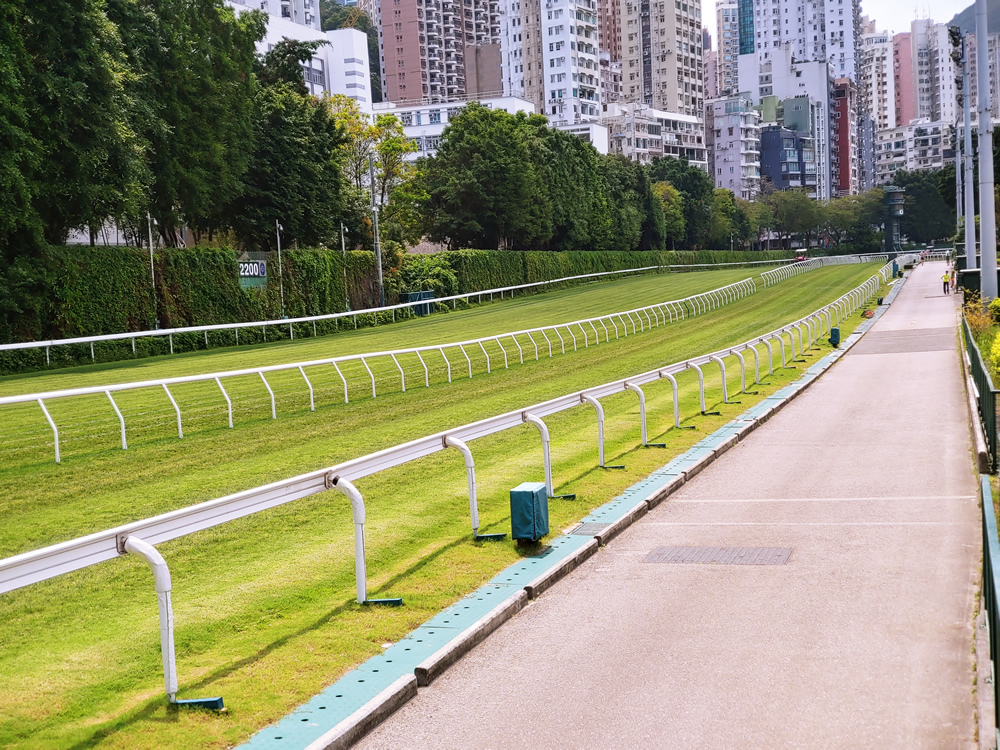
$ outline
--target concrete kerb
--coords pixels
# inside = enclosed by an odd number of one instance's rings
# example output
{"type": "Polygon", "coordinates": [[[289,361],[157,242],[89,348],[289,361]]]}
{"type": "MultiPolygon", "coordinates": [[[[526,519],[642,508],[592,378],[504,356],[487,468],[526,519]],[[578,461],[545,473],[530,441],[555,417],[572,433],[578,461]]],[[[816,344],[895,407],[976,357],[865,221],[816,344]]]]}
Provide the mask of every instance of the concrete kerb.
{"type": "Polygon", "coordinates": [[[350,747],[406,703],[417,695],[418,689],[417,679],[412,673],[401,677],[359,709],[307,746],[306,750],[342,750],[350,747]]]}
{"type": "Polygon", "coordinates": [[[615,537],[648,512],[649,506],[645,500],[642,500],[620,518],[598,533],[595,536],[599,546],[605,546],[615,537]]]}
{"type": "Polygon", "coordinates": [[[463,631],[445,646],[415,668],[414,673],[418,687],[426,687],[437,677],[466,653],[483,641],[486,637],[520,610],[530,597],[525,589],[518,589],[515,593],[500,602],[493,611],[484,616],[463,631]]]}
{"type": "Polygon", "coordinates": [[[544,573],[524,587],[528,597],[533,600],[538,598],[538,596],[577,567],[584,561],[595,554],[599,547],[599,541],[595,538],[563,560],[559,564],[544,573]]]}
{"type": "MultiPolygon", "coordinates": [[[[883,305],[832,353],[820,359],[797,381],[774,394],[704,439],[649,478],[666,480],[633,506],[614,511],[620,516],[611,521],[588,541],[559,559],[549,568],[509,596],[502,599],[488,612],[415,667],[413,672],[401,677],[308,746],[308,750],[349,747],[417,694],[418,687],[425,687],[448,668],[521,610],[528,600],[534,600],[661,502],[776,413],[809,386],[857,342],[886,310],[905,280],[906,276],[894,286],[883,305]],[[719,440],[718,432],[733,432],[719,440]],[[762,403],[768,405],[758,412],[762,403]]],[[[643,481],[629,489],[639,489],[647,480],[643,481]]]]}

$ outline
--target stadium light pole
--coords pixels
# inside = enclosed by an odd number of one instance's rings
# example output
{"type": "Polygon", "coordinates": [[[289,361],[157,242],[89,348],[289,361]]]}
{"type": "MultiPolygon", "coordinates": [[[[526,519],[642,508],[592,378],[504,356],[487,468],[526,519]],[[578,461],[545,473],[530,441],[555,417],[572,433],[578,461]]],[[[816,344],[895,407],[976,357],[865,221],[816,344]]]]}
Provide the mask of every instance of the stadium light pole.
{"type": "Polygon", "coordinates": [[[375,184],[374,157],[369,153],[369,166],[371,207],[373,218],[374,250],[375,250],[379,292],[380,306],[384,306],[385,302],[383,281],[381,249],[379,236],[378,217],[379,209],[375,199],[375,184]]]}
{"type": "Polygon", "coordinates": [[[981,288],[982,300],[987,303],[997,297],[996,219],[994,189],[993,148],[990,79],[987,24],[988,20],[987,0],[976,0],[978,87],[978,105],[980,218],[981,288]]]}
{"type": "Polygon", "coordinates": [[[155,328],[159,329],[159,324],[157,312],[157,306],[155,286],[155,272],[152,229],[153,223],[150,212],[147,210],[147,226],[149,246],[149,250],[151,277],[152,295],[154,319],[154,324],[155,328]]]}
{"type": "Polygon", "coordinates": [[[284,229],[276,218],[276,234],[277,242],[278,264],[279,286],[282,318],[286,317],[285,310],[285,305],[283,291],[283,275],[281,251],[281,231],[284,229]]]}
{"type": "Polygon", "coordinates": [[[963,163],[964,169],[964,177],[963,184],[965,208],[965,228],[966,268],[977,268],[976,251],[974,181],[974,170],[971,125],[971,91],[968,52],[963,37],[962,41],[963,69],[963,87],[964,133],[963,137],[964,147],[963,163]]]}

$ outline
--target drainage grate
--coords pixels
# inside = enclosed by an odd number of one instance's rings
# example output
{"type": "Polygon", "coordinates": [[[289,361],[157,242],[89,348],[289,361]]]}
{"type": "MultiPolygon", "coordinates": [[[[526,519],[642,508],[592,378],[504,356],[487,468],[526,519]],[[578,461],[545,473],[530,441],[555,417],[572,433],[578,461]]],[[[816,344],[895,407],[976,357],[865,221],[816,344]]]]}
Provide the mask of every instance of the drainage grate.
{"type": "Polygon", "coordinates": [[[784,565],[789,558],[793,548],[718,547],[660,547],[651,551],[643,561],[649,563],[708,564],[737,565],[784,565]]]}
{"type": "Polygon", "coordinates": [[[601,523],[583,523],[570,533],[573,535],[590,536],[594,536],[602,532],[607,528],[609,524],[601,523]]]}

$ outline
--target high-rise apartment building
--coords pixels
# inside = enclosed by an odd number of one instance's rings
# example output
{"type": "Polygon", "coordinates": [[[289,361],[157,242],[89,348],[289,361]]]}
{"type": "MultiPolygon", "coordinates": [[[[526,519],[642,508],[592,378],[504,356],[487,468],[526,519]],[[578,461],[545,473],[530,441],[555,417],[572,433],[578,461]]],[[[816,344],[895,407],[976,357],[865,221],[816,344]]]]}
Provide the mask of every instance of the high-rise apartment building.
{"type": "Polygon", "coordinates": [[[571,124],[596,120],[601,114],[601,71],[598,31],[598,8],[596,0],[547,0],[543,3],[529,0],[506,0],[502,18],[502,71],[504,96],[522,96],[533,102],[540,113],[545,115],[555,124],[571,124]]]}
{"type": "Polygon", "coordinates": [[[885,184],[893,181],[896,171],[915,171],[939,169],[954,161],[955,153],[949,141],[949,129],[953,123],[918,119],[909,124],[881,131],[876,134],[876,160],[875,164],[876,184],[885,184]]]}
{"type": "Polygon", "coordinates": [[[716,187],[728,189],[738,197],[750,199],[758,194],[760,187],[760,115],[749,98],[739,95],[708,102],[706,106],[706,141],[710,172],[716,187]]]}
{"type": "MultiPolygon", "coordinates": [[[[917,119],[935,122],[939,121],[955,123],[962,119],[958,82],[962,73],[961,66],[952,59],[953,48],[947,25],[927,19],[919,19],[912,22],[910,32],[895,35],[892,39],[893,55],[893,93],[895,101],[895,127],[902,127],[917,119]]],[[[997,59],[1000,52],[1000,34],[989,35],[990,73],[990,85],[993,96],[993,118],[1000,117],[1000,79],[997,74],[997,59]]],[[[975,34],[967,34],[965,38],[966,53],[970,62],[970,85],[972,108],[976,109],[978,98],[977,46],[975,34]]],[[[876,130],[888,129],[880,120],[876,120],[876,130]]]]}
{"type": "Polygon", "coordinates": [[[852,80],[845,78],[835,80],[831,105],[833,115],[831,127],[831,165],[833,192],[835,196],[856,195],[860,190],[861,167],[858,129],[860,114],[858,110],[858,101],[857,88],[852,80]]]}
{"type": "Polygon", "coordinates": [[[817,163],[817,139],[793,129],[787,128],[777,124],[767,124],[761,128],[761,176],[777,189],[784,190],[796,188],[806,190],[812,198],[822,198],[819,188],[819,177],[817,163]]]}
{"type": "Polygon", "coordinates": [[[738,0],[738,24],[740,55],[740,73],[739,90],[745,90],[749,84],[743,80],[744,71],[752,79],[757,69],[774,58],[775,51],[790,45],[794,59],[798,61],[825,61],[829,66],[831,77],[856,79],[860,52],[860,29],[859,0],[818,0],[814,2],[796,2],[792,0],[738,0]],[[754,65],[744,62],[744,56],[754,56],[754,65]]]}
{"type": "Polygon", "coordinates": [[[262,10],[269,15],[317,30],[321,30],[319,10],[319,0],[233,0],[233,3],[249,8],[262,10]]]}
{"type": "Polygon", "coordinates": [[[607,53],[611,62],[621,62],[620,11],[620,0],[598,0],[598,15],[600,42],[600,49],[607,53]]]}
{"type": "Polygon", "coordinates": [[[620,41],[622,68],[623,99],[627,102],[638,102],[657,109],[700,117],[704,115],[703,47],[700,0],[620,0],[620,41]]]}
{"type": "Polygon", "coordinates": [[[894,35],[892,42],[893,46],[893,67],[895,110],[895,123],[897,127],[904,126],[917,117],[916,83],[914,73],[911,33],[907,32],[894,35]]]}
{"type": "Polygon", "coordinates": [[[893,127],[896,122],[896,104],[893,43],[890,35],[886,32],[876,30],[874,22],[863,24],[861,47],[861,62],[858,75],[859,109],[873,120],[875,129],[879,130],[893,127]]]}
{"type": "MultiPolygon", "coordinates": [[[[1000,34],[991,34],[988,38],[988,50],[990,57],[989,68],[990,74],[991,104],[991,111],[993,119],[1000,119],[1000,76],[997,71],[1000,66],[1000,34]]],[[[978,110],[978,84],[977,43],[975,34],[969,34],[965,36],[966,53],[969,59],[970,71],[970,87],[972,94],[971,105],[973,112],[978,110]]],[[[977,117],[973,115],[973,122],[977,117]]]]}
{"type": "Polygon", "coordinates": [[[622,98],[622,83],[621,62],[612,60],[609,53],[601,50],[599,62],[600,66],[601,92],[602,104],[619,102],[622,98]]]}
{"type": "Polygon", "coordinates": [[[717,49],[717,60],[715,84],[718,95],[726,97],[734,95],[738,90],[739,27],[738,16],[738,5],[736,0],[718,0],[716,7],[717,49]]]}
{"type": "MultiPolygon", "coordinates": [[[[775,52],[770,60],[760,69],[755,86],[748,89],[749,96],[761,106],[762,126],[773,124],[794,130],[812,139],[811,151],[814,155],[813,176],[816,197],[828,200],[831,196],[831,122],[832,118],[831,93],[833,87],[827,63],[820,61],[803,62],[793,61],[792,50],[789,46],[775,52]]],[[[744,61],[741,57],[741,80],[744,72],[744,61]]]]}
{"type": "Polygon", "coordinates": [[[494,0],[363,0],[359,4],[369,15],[378,30],[382,82],[384,99],[396,102],[440,102],[464,98],[470,95],[495,95],[502,89],[500,44],[501,34],[500,5],[494,0]]]}
{"type": "Polygon", "coordinates": [[[311,22],[306,24],[305,4],[298,2],[300,22],[294,22],[296,3],[263,2],[259,0],[227,0],[227,4],[239,13],[249,10],[277,10],[278,13],[268,13],[265,35],[257,44],[257,53],[264,54],[284,39],[325,42],[316,51],[310,60],[300,63],[304,82],[309,93],[318,96],[325,94],[342,94],[355,100],[361,110],[368,113],[372,112],[372,99],[367,35],[356,29],[341,29],[324,32],[311,22]],[[283,6],[290,6],[288,14],[282,13],[283,6]]]}
{"type": "Polygon", "coordinates": [[[960,72],[951,57],[951,47],[947,24],[935,24],[931,19],[919,19],[911,22],[910,40],[913,71],[914,99],[916,108],[914,117],[931,120],[955,121],[957,111],[956,104],[957,89],[955,79],[960,72]]]}
{"type": "Polygon", "coordinates": [[[705,169],[707,165],[704,126],[701,118],[658,110],[634,101],[626,104],[606,104],[601,122],[607,128],[610,152],[645,164],[659,157],[685,158],[691,165],[705,169]]]}
{"type": "Polygon", "coordinates": [[[707,101],[719,98],[718,79],[718,51],[711,49],[705,49],[703,53],[704,79],[704,95],[707,101]]]}

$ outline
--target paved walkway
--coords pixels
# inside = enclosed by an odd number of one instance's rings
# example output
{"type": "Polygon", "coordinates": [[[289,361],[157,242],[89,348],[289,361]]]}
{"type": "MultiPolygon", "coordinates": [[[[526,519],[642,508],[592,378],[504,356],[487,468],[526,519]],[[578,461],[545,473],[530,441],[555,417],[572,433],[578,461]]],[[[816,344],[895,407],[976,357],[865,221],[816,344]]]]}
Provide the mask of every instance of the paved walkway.
{"type": "Polygon", "coordinates": [[[975,736],[973,618],[981,554],[974,468],[959,356],[954,300],[941,294],[942,263],[918,267],[889,311],[851,352],[792,403],[472,651],[362,742],[364,748],[570,747],[757,748],[782,747],[971,747],[975,736]],[[768,565],[688,564],[646,561],[652,551],[664,547],[778,548],[768,565]]]}

